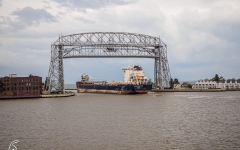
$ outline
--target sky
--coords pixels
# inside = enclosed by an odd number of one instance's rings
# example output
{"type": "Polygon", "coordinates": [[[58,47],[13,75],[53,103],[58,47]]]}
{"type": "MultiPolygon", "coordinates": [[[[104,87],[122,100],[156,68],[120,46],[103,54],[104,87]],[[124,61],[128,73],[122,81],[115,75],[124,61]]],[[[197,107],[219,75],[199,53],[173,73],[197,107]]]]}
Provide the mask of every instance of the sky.
{"type": "MultiPolygon", "coordinates": [[[[240,0],[170,0],[166,1],[160,0],[82,0],[0,0],[0,77],[7,76],[10,74],[18,74],[18,76],[27,76],[31,74],[43,77],[43,82],[48,75],[51,53],[51,43],[55,42],[60,35],[66,35],[89,32],[125,32],[142,34],[159,37],[167,44],[167,55],[172,79],[176,78],[181,81],[189,81],[215,77],[215,73],[227,79],[232,78],[240,79],[240,0]]],[[[118,81],[123,80],[123,73],[120,68],[129,66],[133,64],[142,66],[148,78],[154,79],[154,59],[140,58],[73,58],[71,59],[64,59],[64,75],[65,83],[72,84],[79,80],[82,73],[86,73],[96,79],[105,79],[109,81],[113,80],[118,81]]]]}

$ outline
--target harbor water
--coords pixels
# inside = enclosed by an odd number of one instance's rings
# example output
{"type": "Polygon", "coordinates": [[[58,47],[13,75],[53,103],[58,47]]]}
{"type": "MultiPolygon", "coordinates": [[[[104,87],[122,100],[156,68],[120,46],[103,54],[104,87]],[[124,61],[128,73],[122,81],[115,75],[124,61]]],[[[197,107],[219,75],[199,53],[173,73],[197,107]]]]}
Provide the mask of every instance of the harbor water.
{"type": "Polygon", "coordinates": [[[240,149],[240,92],[230,92],[191,92],[151,93],[140,95],[89,94],[85,93],[77,93],[74,97],[51,98],[24,99],[4,100],[0,100],[0,150],[7,150],[11,142],[15,140],[19,141],[15,146],[19,150],[25,150],[29,149],[36,150],[50,149],[67,150],[73,150],[77,149],[88,150],[140,150],[147,149],[145,150],[192,149],[240,149]]]}

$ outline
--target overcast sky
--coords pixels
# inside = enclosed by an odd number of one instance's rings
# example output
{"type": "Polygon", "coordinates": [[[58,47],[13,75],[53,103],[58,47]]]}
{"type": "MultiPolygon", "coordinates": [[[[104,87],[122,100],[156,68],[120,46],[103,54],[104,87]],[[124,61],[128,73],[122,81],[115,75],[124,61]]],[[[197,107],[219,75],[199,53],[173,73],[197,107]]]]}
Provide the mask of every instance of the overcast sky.
{"type": "MultiPolygon", "coordinates": [[[[216,74],[225,78],[240,78],[240,0],[150,0],[0,0],[0,77],[14,73],[20,76],[27,76],[30,74],[42,76],[44,80],[48,73],[50,61],[51,47],[51,43],[57,40],[59,35],[65,35],[88,32],[126,32],[143,34],[160,37],[167,44],[168,50],[168,59],[172,78],[177,78],[181,81],[185,81],[211,78],[216,74]]],[[[73,59],[64,59],[64,63],[65,83],[75,83],[80,77],[81,73],[86,73],[95,78],[100,78],[118,81],[123,79],[123,73],[120,68],[131,65],[133,60],[134,65],[141,65],[148,77],[153,79],[154,60],[145,58],[137,59],[127,58],[129,59],[111,58],[97,59],[91,58],[87,59],[75,58],[73,59]]]]}

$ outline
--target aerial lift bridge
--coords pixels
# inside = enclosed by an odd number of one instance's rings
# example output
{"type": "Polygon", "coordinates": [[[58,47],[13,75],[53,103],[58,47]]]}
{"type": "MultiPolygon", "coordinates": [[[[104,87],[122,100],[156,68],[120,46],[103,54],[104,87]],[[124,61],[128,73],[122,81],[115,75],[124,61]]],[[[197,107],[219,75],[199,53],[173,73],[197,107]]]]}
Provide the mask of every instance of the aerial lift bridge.
{"type": "Polygon", "coordinates": [[[60,36],[51,46],[51,59],[50,64],[49,71],[46,84],[47,90],[50,92],[56,90],[64,93],[64,76],[63,59],[66,58],[122,58],[126,57],[139,58],[152,58],[155,60],[154,65],[154,82],[157,88],[163,89],[170,86],[169,83],[171,76],[167,56],[167,46],[160,38],[146,35],[132,33],[120,32],[92,32],[90,33],[85,33],[75,34],[64,36],[60,36]]]}

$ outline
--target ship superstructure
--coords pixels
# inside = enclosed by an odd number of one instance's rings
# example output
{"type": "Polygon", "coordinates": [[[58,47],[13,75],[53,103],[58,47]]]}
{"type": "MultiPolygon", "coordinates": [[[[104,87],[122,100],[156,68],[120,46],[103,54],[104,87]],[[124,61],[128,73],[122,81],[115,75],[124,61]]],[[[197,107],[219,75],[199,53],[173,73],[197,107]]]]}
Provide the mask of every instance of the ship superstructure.
{"type": "Polygon", "coordinates": [[[132,84],[136,85],[143,84],[147,84],[147,77],[144,72],[144,71],[141,66],[130,66],[128,67],[123,67],[122,70],[124,73],[124,81],[122,81],[126,84],[132,84]]]}

